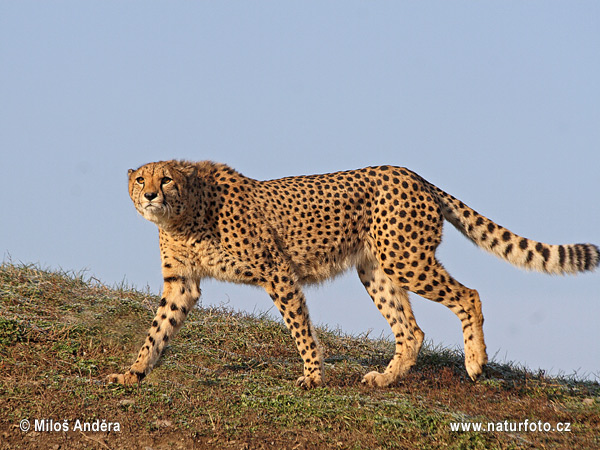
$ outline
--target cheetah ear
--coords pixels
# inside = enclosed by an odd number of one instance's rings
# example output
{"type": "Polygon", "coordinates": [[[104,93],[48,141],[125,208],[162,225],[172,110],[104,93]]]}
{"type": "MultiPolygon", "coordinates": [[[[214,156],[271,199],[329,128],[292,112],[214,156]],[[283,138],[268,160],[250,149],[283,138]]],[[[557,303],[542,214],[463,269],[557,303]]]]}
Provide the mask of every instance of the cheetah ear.
{"type": "Polygon", "coordinates": [[[131,183],[132,179],[132,174],[136,171],[133,169],[129,169],[128,172],[128,182],[131,183]]]}
{"type": "Polygon", "coordinates": [[[192,164],[182,164],[178,166],[177,165],[176,169],[182,176],[188,180],[193,179],[196,175],[197,173],[196,166],[192,164]]]}

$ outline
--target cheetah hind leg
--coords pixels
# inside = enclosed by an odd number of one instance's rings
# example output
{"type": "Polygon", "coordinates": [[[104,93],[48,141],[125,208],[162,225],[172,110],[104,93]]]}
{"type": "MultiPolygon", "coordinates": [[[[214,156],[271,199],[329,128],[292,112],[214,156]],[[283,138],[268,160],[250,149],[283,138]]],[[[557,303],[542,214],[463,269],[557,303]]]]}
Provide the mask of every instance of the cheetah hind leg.
{"type": "Polygon", "coordinates": [[[385,387],[392,384],[405,375],[416,362],[425,335],[418,326],[413,315],[407,291],[400,287],[396,287],[379,266],[367,263],[358,267],[358,274],[363,284],[379,310],[389,323],[395,336],[396,344],[394,356],[383,373],[373,371],[366,374],[362,380],[363,384],[376,387],[385,387]]]}
{"type": "Polygon", "coordinates": [[[431,270],[431,286],[437,287],[430,290],[426,289],[422,291],[417,290],[412,291],[428,299],[441,303],[453,311],[461,321],[464,341],[465,365],[469,377],[474,381],[482,374],[483,368],[487,362],[486,348],[482,326],[484,321],[480,299],[477,291],[466,287],[453,278],[437,260],[431,270]]]}

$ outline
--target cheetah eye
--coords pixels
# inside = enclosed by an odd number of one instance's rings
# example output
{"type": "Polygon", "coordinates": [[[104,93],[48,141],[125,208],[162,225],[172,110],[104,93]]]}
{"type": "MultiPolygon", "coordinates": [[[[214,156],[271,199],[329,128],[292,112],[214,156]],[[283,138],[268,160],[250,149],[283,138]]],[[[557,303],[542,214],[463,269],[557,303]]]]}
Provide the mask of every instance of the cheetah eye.
{"type": "Polygon", "coordinates": [[[161,181],[161,184],[164,185],[168,184],[172,182],[172,179],[168,177],[163,177],[161,181]]]}
{"type": "Polygon", "coordinates": [[[142,177],[137,177],[135,181],[139,184],[144,184],[144,178],[142,177]]]}

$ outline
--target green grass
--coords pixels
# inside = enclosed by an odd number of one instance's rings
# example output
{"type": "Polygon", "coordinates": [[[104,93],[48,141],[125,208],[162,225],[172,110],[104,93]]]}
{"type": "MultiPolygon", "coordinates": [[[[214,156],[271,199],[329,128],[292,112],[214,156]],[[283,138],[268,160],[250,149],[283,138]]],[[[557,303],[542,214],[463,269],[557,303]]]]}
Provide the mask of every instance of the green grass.
{"type": "Polygon", "coordinates": [[[467,378],[461,353],[429,345],[422,350],[417,365],[400,384],[388,389],[372,390],[359,384],[364,372],[383,369],[395,350],[391,342],[344,335],[338,330],[318,329],[326,355],[327,386],[307,392],[293,386],[303,365],[283,324],[268,317],[244,314],[221,308],[195,309],[156,367],[140,386],[130,387],[104,384],[105,375],[128,369],[142,343],[159,299],[150,294],[123,287],[114,290],[82,275],[46,271],[34,266],[4,264],[0,268],[0,448],[169,449],[173,448],[290,449],[443,449],[600,448],[600,385],[567,377],[553,378],[508,364],[490,363],[482,380],[474,384],[467,378]],[[522,422],[526,419],[551,423],[571,422],[571,432],[453,432],[452,422],[522,422]],[[66,432],[20,431],[19,422],[24,419],[49,419],[70,423],[102,420],[119,424],[120,432],[70,430],[66,432]]]}

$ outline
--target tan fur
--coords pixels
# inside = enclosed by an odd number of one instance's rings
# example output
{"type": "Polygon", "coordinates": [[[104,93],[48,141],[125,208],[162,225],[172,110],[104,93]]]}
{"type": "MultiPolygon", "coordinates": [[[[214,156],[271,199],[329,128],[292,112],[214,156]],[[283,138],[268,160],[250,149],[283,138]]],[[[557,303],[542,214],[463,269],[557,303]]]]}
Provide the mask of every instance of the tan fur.
{"type": "Polygon", "coordinates": [[[355,265],[361,280],[375,304],[391,325],[396,341],[396,353],[384,373],[370,372],[362,381],[373,386],[387,386],[402,376],[415,364],[424,336],[413,317],[408,291],[443,304],[452,310],[462,322],[466,368],[471,378],[476,380],[487,360],[482,324],[483,318],[479,294],[455,281],[435,258],[435,250],[441,241],[443,218],[447,219],[476,244],[518,266],[550,273],[571,273],[593,269],[598,265],[600,252],[596,246],[589,244],[553,246],[524,239],[499,226],[405,168],[383,166],[330,174],[292,177],[268,181],[253,180],[224,165],[207,162],[166,161],[148,164],[129,172],[129,193],[139,214],[158,225],[164,285],[163,294],[157,313],[136,361],[126,373],[109,375],[109,381],[131,384],[139,381],[151,371],[165,346],[179,328],[200,296],[199,283],[205,277],[260,286],[266,290],[280,311],[304,362],[304,374],[296,383],[306,389],[323,384],[323,356],[309,317],[302,286],[323,281],[355,265]]]}

